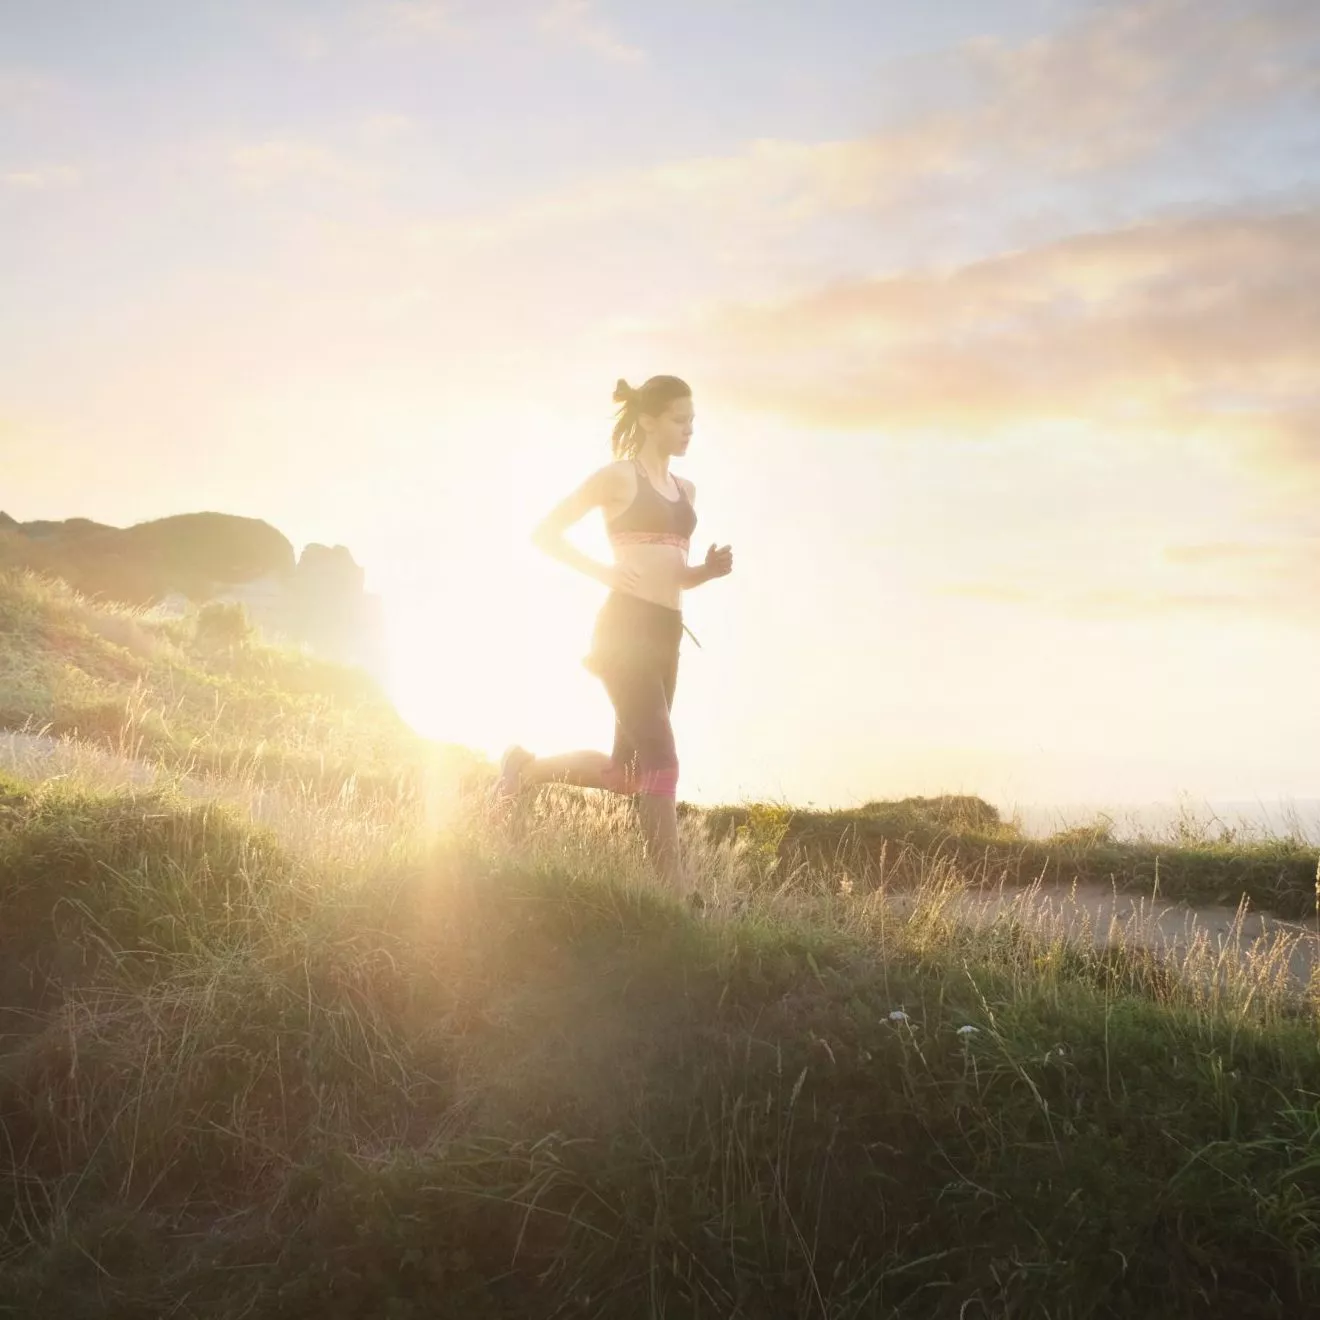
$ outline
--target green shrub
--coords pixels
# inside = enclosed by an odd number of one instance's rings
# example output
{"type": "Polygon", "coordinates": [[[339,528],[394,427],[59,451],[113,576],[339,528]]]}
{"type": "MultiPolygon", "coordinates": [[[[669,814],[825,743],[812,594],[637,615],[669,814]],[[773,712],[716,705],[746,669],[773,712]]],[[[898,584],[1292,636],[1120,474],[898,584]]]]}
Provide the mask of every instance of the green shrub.
{"type": "Polygon", "coordinates": [[[204,604],[198,611],[196,629],[196,640],[198,645],[209,650],[235,649],[246,646],[253,638],[255,630],[250,620],[245,606],[240,602],[220,602],[212,601],[204,604]]]}

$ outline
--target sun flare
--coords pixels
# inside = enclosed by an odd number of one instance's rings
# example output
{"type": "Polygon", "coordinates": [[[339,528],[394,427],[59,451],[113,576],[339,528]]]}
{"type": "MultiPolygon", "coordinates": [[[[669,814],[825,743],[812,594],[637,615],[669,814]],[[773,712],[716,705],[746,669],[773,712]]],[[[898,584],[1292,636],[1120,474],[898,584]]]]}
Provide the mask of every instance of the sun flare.
{"type": "MultiPolygon", "coordinates": [[[[460,485],[439,491],[428,519],[425,548],[381,582],[391,654],[391,687],[402,713],[421,733],[495,756],[509,741],[518,740],[546,751],[608,744],[614,718],[600,684],[581,666],[602,589],[545,560],[528,540],[536,520],[590,468],[564,457],[583,449],[580,439],[541,433],[502,446],[480,446],[460,485]]],[[[608,559],[608,541],[591,517],[575,530],[572,538],[594,557],[608,559]]]]}

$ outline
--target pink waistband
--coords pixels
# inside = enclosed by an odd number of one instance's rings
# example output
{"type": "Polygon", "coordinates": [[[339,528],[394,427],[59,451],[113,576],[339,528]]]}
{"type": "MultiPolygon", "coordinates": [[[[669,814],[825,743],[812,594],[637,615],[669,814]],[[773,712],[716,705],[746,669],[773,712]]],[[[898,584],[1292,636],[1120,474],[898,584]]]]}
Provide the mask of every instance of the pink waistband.
{"type": "Polygon", "coordinates": [[[689,547],[689,538],[670,533],[628,532],[611,532],[609,538],[612,543],[618,545],[638,545],[643,544],[672,546],[686,551],[689,547]]]}

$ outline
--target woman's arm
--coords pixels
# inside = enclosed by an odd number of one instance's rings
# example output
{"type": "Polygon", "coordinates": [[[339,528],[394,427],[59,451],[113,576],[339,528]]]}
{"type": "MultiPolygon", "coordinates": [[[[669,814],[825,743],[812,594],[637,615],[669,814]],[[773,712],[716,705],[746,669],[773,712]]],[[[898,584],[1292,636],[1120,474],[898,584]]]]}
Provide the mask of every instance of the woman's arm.
{"type": "Polygon", "coordinates": [[[730,546],[718,547],[712,543],[702,564],[685,566],[680,582],[683,589],[690,589],[720,577],[728,575],[732,570],[732,552],[730,546]]]}
{"type": "MultiPolygon", "coordinates": [[[[704,563],[697,565],[686,565],[682,571],[680,585],[682,589],[687,590],[728,574],[732,571],[732,552],[730,546],[718,547],[712,543],[708,551],[704,563]]],[[[696,498],[695,485],[684,479],[678,479],[685,492],[689,502],[695,510],[696,498]]]]}
{"type": "Polygon", "coordinates": [[[607,586],[615,586],[616,571],[614,566],[602,563],[583,553],[566,539],[564,533],[594,508],[607,507],[618,501],[620,480],[619,465],[612,464],[595,471],[574,491],[554,506],[533,531],[531,539],[535,546],[553,558],[607,586]]]}

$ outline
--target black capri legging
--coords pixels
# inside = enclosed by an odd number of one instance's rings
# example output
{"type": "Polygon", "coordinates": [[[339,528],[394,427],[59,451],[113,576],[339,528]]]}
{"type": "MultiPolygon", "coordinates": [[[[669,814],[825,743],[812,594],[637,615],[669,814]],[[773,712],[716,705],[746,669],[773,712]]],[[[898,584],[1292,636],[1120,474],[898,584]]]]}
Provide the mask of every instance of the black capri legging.
{"type": "Polygon", "coordinates": [[[675,797],[678,775],[678,762],[670,717],[676,686],[679,650],[683,627],[682,612],[618,592],[609,595],[597,617],[591,652],[583,663],[603,681],[615,712],[615,734],[611,760],[611,790],[675,797]]]}

